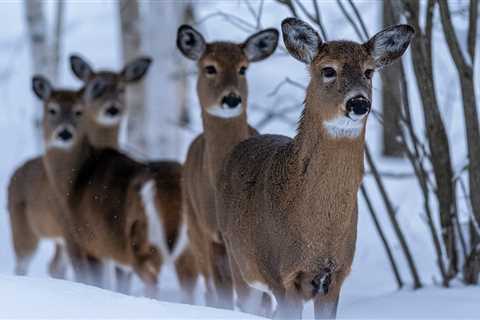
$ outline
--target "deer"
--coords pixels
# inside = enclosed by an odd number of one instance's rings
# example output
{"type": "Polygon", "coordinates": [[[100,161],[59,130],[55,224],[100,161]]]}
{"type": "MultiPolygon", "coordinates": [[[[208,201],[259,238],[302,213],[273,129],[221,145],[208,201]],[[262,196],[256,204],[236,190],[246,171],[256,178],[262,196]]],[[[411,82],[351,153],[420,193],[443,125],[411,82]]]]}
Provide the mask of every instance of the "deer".
{"type": "MultiPolygon", "coordinates": [[[[55,254],[49,265],[49,273],[51,277],[64,279],[67,271],[67,261],[61,224],[58,218],[61,210],[56,200],[45,170],[45,156],[38,156],[26,162],[16,170],[12,176],[8,189],[8,201],[16,263],[14,272],[18,275],[23,275],[27,274],[30,262],[41,239],[50,239],[55,241],[55,254]]],[[[125,110],[125,104],[121,101],[116,100],[105,110],[89,110],[88,115],[95,114],[97,118],[93,116],[88,117],[88,127],[86,131],[92,143],[98,147],[107,147],[118,148],[118,142],[119,128],[121,117],[125,110]]],[[[115,79],[118,83],[122,74],[132,73],[135,68],[145,73],[151,61],[146,58],[140,58],[126,64],[120,72],[106,71],[99,72],[99,76],[111,79],[115,79]]],[[[75,73],[90,71],[93,77],[93,71],[89,65],[78,56],[72,56],[70,61],[75,73]]],[[[57,108],[49,108],[48,112],[55,116],[58,112],[57,108]]],[[[99,262],[91,259],[92,263],[99,262]]]]}
{"type": "MultiPolygon", "coordinates": [[[[149,227],[150,238],[155,240],[157,245],[161,252],[164,263],[173,262],[175,266],[183,297],[183,302],[192,304],[194,300],[192,289],[197,281],[197,274],[194,259],[189,247],[183,243],[186,231],[186,224],[181,214],[182,192],[181,180],[182,166],[177,161],[159,160],[157,161],[149,161],[143,164],[149,169],[152,180],[146,185],[141,194],[150,220],[149,227]]],[[[95,71],[91,65],[81,56],[75,54],[70,56],[70,63],[72,71],[78,79],[84,82],[85,86],[103,88],[101,94],[89,100],[85,120],[89,129],[87,133],[90,140],[95,147],[111,148],[119,150],[118,142],[121,122],[127,110],[125,103],[125,78],[131,78],[130,82],[140,80],[145,74],[152,60],[146,57],[141,57],[129,63],[118,73],[107,70],[95,71]],[[136,72],[137,76],[133,76],[136,72]]],[[[120,287],[118,291],[125,293],[129,292],[131,272],[125,273],[122,268],[115,268],[116,276],[120,287]]]]}
{"type": "Polygon", "coordinates": [[[194,256],[207,284],[206,300],[208,305],[226,308],[233,308],[233,293],[226,249],[219,237],[216,214],[215,199],[215,188],[217,175],[224,157],[235,144],[255,134],[256,130],[247,124],[247,103],[248,93],[246,72],[250,63],[263,60],[272,55],[277,46],[279,34],[276,29],[267,29],[253,34],[242,43],[237,43],[220,41],[207,43],[202,34],[188,25],[181,25],[177,33],[177,47],[185,57],[196,62],[198,67],[197,92],[200,104],[204,132],[195,138],[188,150],[183,172],[184,186],[184,213],[187,218],[188,233],[194,256]]]}
{"type": "Polygon", "coordinates": [[[322,41],[317,32],[308,24],[296,18],[287,18],[282,23],[283,40],[290,55],[307,65],[310,75],[305,101],[296,136],[292,139],[282,135],[257,135],[237,144],[225,158],[217,186],[218,224],[228,252],[235,288],[257,288],[273,296],[277,303],[275,318],[302,318],[303,302],[313,300],[315,318],[336,318],[342,284],[350,272],[355,250],[357,227],[357,194],[364,172],[365,129],[372,102],[372,77],[375,70],[385,67],[403,55],[414,35],[414,29],[408,25],[396,25],[379,32],[364,44],[348,41],[322,41]]]}

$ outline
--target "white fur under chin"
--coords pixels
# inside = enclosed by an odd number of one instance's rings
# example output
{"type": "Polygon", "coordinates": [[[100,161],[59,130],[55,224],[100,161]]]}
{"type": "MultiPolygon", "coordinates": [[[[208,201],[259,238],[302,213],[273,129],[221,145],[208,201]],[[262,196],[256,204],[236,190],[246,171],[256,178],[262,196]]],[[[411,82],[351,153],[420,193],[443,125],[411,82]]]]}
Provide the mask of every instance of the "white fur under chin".
{"type": "Polygon", "coordinates": [[[74,141],[73,139],[72,139],[67,142],[63,140],[57,138],[53,138],[51,139],[50,139],[46,146],[47,149],[54,149],[69,150],[72,148],[74,141]]]}
{"type": "Polygon", "coordinates": [[[352,119],[348,117],[344,116],[339,116],[330,120],[323,122],[323,125],[326,130],[327,134],[333,138],[349,138],[353,139],[359,137],[364,127],[364,122],[362,119],[366,116],[356,116],[352,115],[352,119]]]}
{"type": "Polygon", "coordinates": [[[166,241],[166,236],[162,221],[159,213],[155,204],[156,188],[154,180],[149,180],[141,187],[140,193],[144,209],[147,217],[148,225],[148,238],[150,242],[156,245],[159,249],[164,261],[168,261],[170,258],[170,253],[166,241]]]}
{"type": "Polygon", "coordinates": [[[102,113],[99,114],[96,119],[97,123],[103,126],[114,126],[120,124],[122,117],[120,114],[116,116],[112,117],[107,115],[102,112],[102,113]]]}
{"type": "Polygon", "coordinates": [[[236,117],[242,114],[243,110],[243,108],[241,104],[240,103],[237,107],[233,108],[218,106],[218,105],[207,108],[207,112],[211,115],[215,116],[216,117],[227,119],[236,117]]]}

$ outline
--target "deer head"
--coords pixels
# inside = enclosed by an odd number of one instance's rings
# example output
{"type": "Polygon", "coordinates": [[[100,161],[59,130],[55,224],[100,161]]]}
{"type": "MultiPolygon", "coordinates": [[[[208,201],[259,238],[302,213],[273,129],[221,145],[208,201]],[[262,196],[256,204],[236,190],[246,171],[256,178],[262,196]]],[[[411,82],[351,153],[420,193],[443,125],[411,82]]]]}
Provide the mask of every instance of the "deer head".
{"type": "Polygon", "coordinates": [[[71,55],[70,60],[71,68],[76,77],[85,83],[85,101],[89,109],[86,116],[91,117],[92,122],[102,126],[115,126],[119,125],[126,111],[125,92],[125,88],[127,84],[135,83],[141,80],[145,76],[152,61],[149,57],[140,57],[126,64],[120,72],[106,71],[101,71],[95,72],[91,66],[84,59],[77,55],[71,55]]]}
{"type": "Polygon", "coordinates": [[[55,90],[46,78],[37,75],[32,78],[32,89],[36,96],[43,101],[44,114],[43,121],[43,129],[44,139],[47,149],[69,150],[78,142],[82,131],[81,120],[83,113],[83,105],[81,101],[81,92],[68,90],[55,90]]]}
{"type": "Polygon", "coordinates": [[[223,118],[232,118],[240,115],[245,111],[247,104],[248,91],[246,77],[246,72],[250,63],[264,60],[274,52],[278,43],[278,31],[274,29],[267,29],[254,34],[240,44],[228,42],[215,42],[207,43],[200,33],[188,25],[183,25],[178,29],[177,40],[177,46],[184,56],[192,60],[197,61],[198,71],[197,89],[201,106],[206,113],[213,116],[223,118]]]}
{"type": "Polygon", "coordinates": [[[349,41],[337,41],[323,42],[317,32],[305,22],[294,18],[287,18],[282,23],[282,27],[284,42],[290,54],[298,60],[308,65],[311,76],[311,80],[307,90],[307,100],[306,112],[313,116],[316,122],[322,125],[324,131],[330,138],[349,138],[354,139],[360,136],[364,129],[367,118],[371,110],[372,84],[372,78],[374,71],[388,65],[403,55],[414,35],[414,29],[408,25],[398,25],[390,27],[378,33],[365,43],[361,44],[349,41]]]}

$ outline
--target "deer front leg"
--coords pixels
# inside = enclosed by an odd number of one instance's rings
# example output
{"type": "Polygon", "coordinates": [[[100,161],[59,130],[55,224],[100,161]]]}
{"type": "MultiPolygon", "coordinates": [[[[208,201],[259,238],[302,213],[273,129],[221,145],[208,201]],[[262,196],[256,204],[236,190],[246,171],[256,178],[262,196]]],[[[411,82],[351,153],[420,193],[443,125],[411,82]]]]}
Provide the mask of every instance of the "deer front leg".
{"type": "Polygon", "coordinates": [[[175,266],[182,294],[182,303],[190,304],[194,304],[195,300],[194,295],[195,290],[198,276],[198,269],[196,265],[194,257],[189,246],[185,250],[178,258],[175,262],[175,266]]]}
{"type": "Polygon", "coordinates": [[[89,277],[89,271],[86,252],[72,239],[66,239],[66,246],[69,258],[71,262],[74,271],[74,275],[75,281],[86,284],[90,284],[89,277]]]}
{"type": "Polygon", "coordinates": [[[120,293],[125,294],[129,294],[131,290],[131,282],[132,272],[124,270],[121,268],[116,266],[115,269],[115,282],[116,280],[115,290],[120,293]]]}
{"type": "Polygon", "coordinates": [[[233,286],[231,274],[230,266],[226,249],[225,245],[223,243],[219,243],[211,242],[210,244],[211,248],[210,252],[211,254],[210,261],[212,265],[212,274],[217,295],[217,307],[228,309],[233,309],[233,286]]]}
{"type": "Polygon", "coordinates": [[[339,299],[341,287],[345,278],[346,274],[341,271],[333,274],[333,278],[327,293],[323,294],[318,294],[314,301],[314,309],[315,319],[336,319],[339,299]]]}
{"type": "Polygon", "coordinates": [[[276,290],[274,291],[275,297],[278,303],[277,308],[274,314],[274,319],[301,319],[303,311],[303,300],[300,294],[293,284],[292,286],[286,289],[276,290]]]}
{"type": "Polygon", "coordinates": [[[87,260],[90,273],[91,277],[92,284],[97,287],[105,289],[106,288],[105,275],[105,267],[104,262],[100,259],[96,257],[88,255],[86,260],[87,260]]]}
{"type": "Polygon", "coordinates": [[[49,264],[49,275],[54,278],[61,279],[65,279],[66,277],[67,268],[66,255],[64,246],[56,242],[55,247],[55,251],[54,256],[49,264]]]}

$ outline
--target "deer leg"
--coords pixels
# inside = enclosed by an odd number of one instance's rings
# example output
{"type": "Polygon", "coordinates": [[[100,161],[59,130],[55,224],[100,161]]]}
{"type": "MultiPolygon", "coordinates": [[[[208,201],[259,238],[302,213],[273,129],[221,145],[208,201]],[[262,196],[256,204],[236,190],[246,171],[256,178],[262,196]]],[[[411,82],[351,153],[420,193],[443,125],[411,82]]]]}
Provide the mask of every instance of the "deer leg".
{"type": "Polygon", "coordinates": [[[55,247],[55,253],[49,265],[49,275],[54,278],[60,279],[64,279],[66,278],[67,266],[65,250],[63,245],[56,242],[55,247]]]}
{"type": "Polygon", "coordinates": [[[333,274],[333,278],[329,288],[328,292],[324,294],[319,294],[315,297],[314,304],[314,309],[315,319],[335,319],[337,315],[338,304],[341,286],[346,275],[342,271],[337,273],[333,274]]]}
{"type": "Polygon", "coordinates": [[[241,311],[269,318],[272,316],[272,303],[270,295],[266,293],[251,287],[245,282],[238,266],[233,257],[230,257],[230,264],[234,287],[237,297],[237,301],[236,305],[241,311]]]}
{"type": "Polygon", "coordinates": [[[37,249],[39,240],[31,227],[27,217],[24,204],[19,203],[17,204],[9,204],[9,210],[13,244],[16,259],[14,271],[16,275],[26,275],[31,261],[37,249]]]}
{"type": "Polygon", "coordinates": [[[293,285],[291,288],[280,290],[274,290],[275,297],[278,303],[277,308],[274,314],[274,319],[301,319],[303,310],[303,300],[297,289],[293,285]]]}
{"type": "Polygon", "coordinates": [[[118,267],[115,267],[115,275],[116,285],[115,287],[117,292],[119,292],[123,294],[129,294],[131,290],[131,282],[132,272],[130,272],[118,267]]]}
{"type": "Polygon", "coordinates": [[[189,304],[194,304],[195,300],[194,295],[194,291],[196,286],[198,275],[197,266],[196,266],[194,257],[191,252],[189,246],[185,250],[178,258],[175,262],[175,265],[178,278],[182,293],[182,302],[189,304]]]}
{"type": "Polygon", "coordinates": [[[105,276],[105,266],[102,260],[93,256],[87,255],[86,259],[88,263],[89,271],[90,271],[91,279],[93,285],[102,288],[106,289],[105,276]]]}
{"type": "Polygon", "coordinates": [[[233,309],[233,286],[230,267],[227,253],[226,248],[223,243],[210,242],[211,248],[211,252],[212,274],[216,291],[217,297],[217,307],[228,309],[233,309]]]}
{"type": "Polygon", "coordinates": [[[89,271],[86,252],[75,242],[70,239],[66,239],[66,246],[69,258],[71,262],[74,271],[74,275],[75,281],[87,284],[90,284],[89,277],[89,271]]]}

